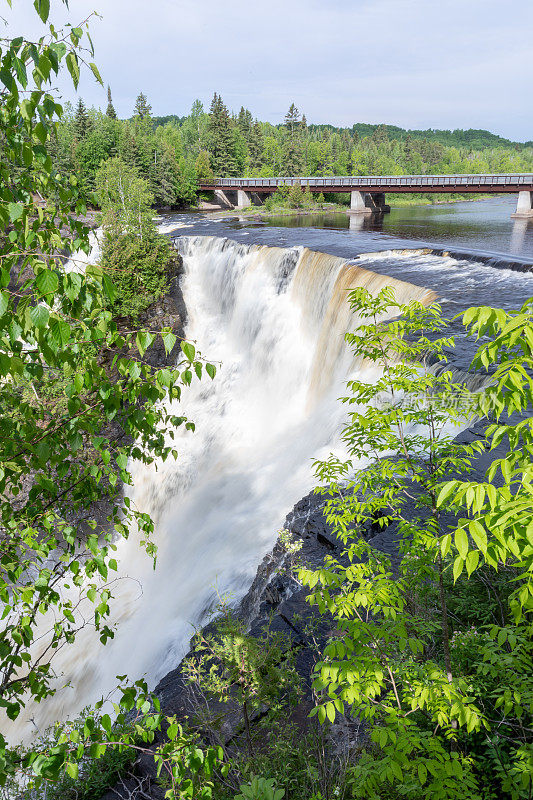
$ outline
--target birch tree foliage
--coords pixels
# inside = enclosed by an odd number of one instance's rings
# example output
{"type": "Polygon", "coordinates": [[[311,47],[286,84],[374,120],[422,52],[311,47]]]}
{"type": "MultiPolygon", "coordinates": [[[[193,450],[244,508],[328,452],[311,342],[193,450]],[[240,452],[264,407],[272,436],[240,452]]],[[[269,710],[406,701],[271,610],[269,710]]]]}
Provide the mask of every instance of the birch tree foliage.
{"type": "MultiPolygon", "coordinates": [[[[109,309],[114,296],[113,279],[98,266],[66,265],[73,252],[90,253],[90,230],[84,222],[88,201],[74,176],[57,173],[47,150],[63,111],[51,87],[60,70],[67,71],[76,89],[82,68],[87,68],[101,82],[92,54],[88,22],[58,31],[49,19],[49,0],[35,0],[34,6],[47,31],[37,42],[18,36],[0,39],[0,545],[0,713],[4,732],[28,702],[41,701],[58,690],[54,678],[54,657],[62,648],[74,646],[77,633],[88,624],[96,629],[103,644],[115,635],[108,621],[115,583],[114,541],[133,532],[152,559],[157,552],[150,538],[153,526],[149,517],[121,495],[120,485],[131,483],[129,464],[137,460],[147,464],[176,455],[172,441],[179,426],[195,427],[186,417],[169,410],[168,399],[180,401],[182,388],[201,375],[205,364],[191,341],[182,343],[176,368],[153,369],[142,358],[158,336],[169,354],[177,342],[172,330],[119,330],[109,309]],[[93,502],[107,496],[107,519],[96,519],[93,502]]],[[[21,769],[54,776],[66,761],[69,750],[65,744],[51,757],[34,749],[23,755],[0,734],[0,785],[21,769]]]]}

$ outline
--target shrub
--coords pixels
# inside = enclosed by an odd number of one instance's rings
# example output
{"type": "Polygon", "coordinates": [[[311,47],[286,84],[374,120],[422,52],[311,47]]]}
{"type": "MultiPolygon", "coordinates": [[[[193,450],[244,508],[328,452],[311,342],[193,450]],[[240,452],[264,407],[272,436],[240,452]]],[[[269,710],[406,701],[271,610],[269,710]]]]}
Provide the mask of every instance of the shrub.
{"type": "Polygon", "coordinates": [[[289,205],[293,208],[302,208],[304,205],[304,193],[300,182],[296,181],[290,188],[288,196],[289,205]]]}
{"type": "Polygon", "coordinates": [[[268,627],[261,637],[247,636],[243,623],[233,615],[230,609],[223,605],[218,609],[224,612],[216,624],[214,633],[198,632],[193,641],[193,653],[184,661],[184,671],[190,683],[204,696],[216,697],[220,702],[234,701],[240,707],[249,756],[253,756],[252,735],[250,721],[252,715],[265,708],[272,719],[280,709],[280,703],[295,702],[300,692],[299,677],[294,667],[294,654],[290,648],[290,643],[284,635],[271,632],[268,627]]]}
{"type": "Polygon", "coordinates": [[[112,280],[115,291],[111,309],[116,316],[137,318],[139,314],[167,291],[169,283],[176,261],[176,256],[167,238],[157,233],[154,226],[147,227],[142,237],[136,232],[124,229],[115,221],[105,227],[102,248],[102,266],[112,280]]]}
{"type": "Polygon", "coordinates": [[[344,462],[333,456],[315,466],[325,486],[317,490],[327,496],[326,515],[346,549],[344,560],[328,557],[322,570],[300,569],[300,578],[311,590],[309,601],[336,618],[339,635],[327,644],[313,682],[323,701],[314,712],[322,723],[349,709],[371,726],[371,745],[353,768],[353,796],[365,800],[382,796],[463,800],[531,798],[532,706],[531,622],[527,619],[533,593],[533,557],[530,541],[533,423],[531,418],[508,424],[511,412],[524,413],[533,400],[531,382],[524,365],[530,366],[533,344],[533,304],[529,301],[517,315],[494,309],[468,309],[462,323],[477,337],[487,336],[472,364],[487,369],[496,364],[493,383],[481,394],[471,395],[452,381],[452,371],[434,372],[434,362],[444,362],[453,339],[437,337],[448,327],[437,306],[427,309],[416,302],[404,307],[387,288],[374,297],[364,290],[351,292],[352,309],[364,323],[346,337],[356,355],[382,367],[383,377],[371,384],[355,379],[348,382],[350,414],[343,436],[351,459],[344,462]],[[499,423],[486,429],[486,440],[459,445],[446,427],[481,414],[495,416],[499,423]],[[402,558],[397,567],[359,533],[368,525],[392,526],[402,558]],[[471,466],[475,455],[508,439],[512,449],[490,466],[485,481],[472,481],[471,466]],[[497,586],[502,568],[512,578],[510,587],[497,586]],[[480,583],[495,598],[478,602],[480,583]],[[372,453],[372,464],[357,471],[357,462],[372,453]],[[496,469],[501,472],[504,486],[493,485],[496,469]],[[469,585],[467,601],[463,581],[469,585]]]}

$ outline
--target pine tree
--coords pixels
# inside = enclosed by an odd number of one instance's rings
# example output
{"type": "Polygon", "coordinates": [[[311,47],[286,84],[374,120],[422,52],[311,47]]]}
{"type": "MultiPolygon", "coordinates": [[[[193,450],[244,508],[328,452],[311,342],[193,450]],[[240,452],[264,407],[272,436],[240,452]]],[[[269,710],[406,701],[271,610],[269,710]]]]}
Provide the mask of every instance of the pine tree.
{"type": "Polygon", "coordinates": [[[162,142],[160,147],[154,147],[153,158],[149,172],[150,188],[153,193],[156,205],[161,206],[171,206],[175,203],[177,198],[178,168],[174,149],[166,142],[162,142]]]}
{"type": "Polygon", "coordinates": [[[300,123],[300,116],[298,108],[292,103],[285,117],[285,124],[290,135],[294,136],[299,127],[300,123]]]}
{"type": "Polygon", "coordinates": [[[303,170],[303,151],[301,137],[301,127],[300,114],[294,103],[292,103],[285,117],[285,123],[287,134],[283,149],[283,158],[285,175],[292,176],[301,174],[303,170]]]}
{"type": "Polygon", "coordinates": [[[249,165],[251,170],[256,171],[260,170],[264,163],[264,139],[262,130],[259,123],[256,119],[250,131],[249,148],[249,165]]]}
{"type": "Polygon", "coordinates": [[[251,136],[253,121],[252,115],[250,111],[242,106],[241,107],[237,120],[238,126],[242,133],[247,143],[249,144],[251,136]]]}
{"type": "Polygon", "coordinates": [[[388,143],[388,136],[387,129],[385,125],[382,124],[377,127],[372,135],[372,139],[376,145],[382,145],[388,143]]]}
{"type": "Polygon", "coordinates": [[[302,159],[303,165],[303,171],[308,175],[308,160],[309,162],[308,153],[309,137],[308,133],[306,116],[303,114],[301,122],[301,134],[303,145],[302,159]]]}
{"type": "Polygon", "coordinates": [[[111,91],[109,84],[107,90],[108,103],[106,113],[107,116],[112,119],[116,119],[117,115],[113,105],[111,91]]]}
{"type": "Polygon", "coordinates": [[[237,163],[235,149],[235,139],[233,125],[229,113],[220,96],[215,92],[210,109],[208,127],[208,147],[211,157],[211,166],[215,175],[220,178],[237,174],[237,163]]]}
{"type": "Polygon", "coordinates": [[[92,126],[92,124],[85,105],[81,97],[79,98],[74,121],[74,129],[78,140],[82,140],[86,137],[92,126]]]}
{"type": "Polygon", "coordinates": [[[152,109],[151,105],[147,102],[147,97],[141,92],[138,96],[136,100],[134,111],[134,118],[142,120],[146,119],[151,117],[151,113],[152,109]]]}

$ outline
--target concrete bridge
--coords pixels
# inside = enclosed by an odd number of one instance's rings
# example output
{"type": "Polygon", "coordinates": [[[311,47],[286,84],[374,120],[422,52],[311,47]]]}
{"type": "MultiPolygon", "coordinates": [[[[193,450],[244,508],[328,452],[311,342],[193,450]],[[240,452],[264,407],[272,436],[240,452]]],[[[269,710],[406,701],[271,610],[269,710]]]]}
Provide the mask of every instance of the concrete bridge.
{"type": "Polygon", "coordinates": [[[342,192],[351,194],[351,203],[349,213],[360,214],[388,212],[390,208],[385,202],[385,192],[402,193],[512,193],[518,196],[516,212],[511,216],[520,217],[533,217],[533,173],[514,174],[440,175],[321,177],[232,178],[217,179],[210,183],[200,183],[200,189],[214,191],[219,201],[228,207],[245,208],[254,203],[260,204],[265,195],[273,194],[280,186],[291,186],[297,183],[315,193],[335,193],[342,192]]]}

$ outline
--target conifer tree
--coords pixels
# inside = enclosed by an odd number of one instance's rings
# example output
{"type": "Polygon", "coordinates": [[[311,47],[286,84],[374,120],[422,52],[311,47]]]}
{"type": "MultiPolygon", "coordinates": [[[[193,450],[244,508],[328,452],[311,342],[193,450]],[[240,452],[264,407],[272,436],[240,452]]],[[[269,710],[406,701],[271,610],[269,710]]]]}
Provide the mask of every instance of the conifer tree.
{"type": "Polygon", "coordinates": [[[252,170],[260,170],[264,163],[264,138],[260,123],[256,119],[250,131],[249,148],[249,165],[252,170]]]}
{"type": "Polygon", "coordinates": [[[285,124],[288,131],[291,136],[294,136],[298,129],[300,124],[300,116],[298,108],[292,103],[285,117],[285,124]]]}
{"type": "Polygon", "coordinates": [[[388,136],[387,129],[385,125],[379,125],[376,129],[372,135],[372,139],[376,145],[380,145],[384,144],[388,142],[388,136]]]}
{"type": "Polygon", "coordinates": [[[84,139],[87,135],[91,127],[91,122],[85,105],[82,98],[80,97],[77,105],[75,118],[74,121],[74,127],[77,138],[80,140],[84,139]]]}
{"type": "Polygon", "coordinates": [[[248,145],[249,144],[251,136],[253,121],[252,115],[250,111],[242,106],[241,107],[237,120],[238,126],[244,137],[248,145]]]}
{"type": "Polygon", "coordinates": [[[151,117],[151,113],[152,109],[151,105],[147,102],[147,97],[141,92],[137,97],[134,109],[134,117],[141,120],[146,119],[151,117]]]}
{"type": "Polygon", "coordinates": [[[197,148],[199,153],[202,148],[202,135],[203,131],[202,126],[202,120],[204,116],[204,108],[202,102],[197,98],[192,105],[190,116],[194,124],[195,131],[197,135],[197,148]]]}
{"type": "Polygon", "coordinates": [[[208,147],[211,157],[211,166],[216,177],[221,177],[235,175],[237,171],[237,164],[235,150],[235,138],[233,124],[227,108],[219,95],[215,92],[210,109],[208,127],[208,147]]]}
{"type": "Polygon", "coordinates": [[[307,175],[309,171],[308,166],[308,151],[309,139],[307,126],[307,122],[305,114],[303,114],[301,122],[301,135],[303,146],[302,157],[303,165],[303,170],[307,175]]]}
{"type": "Polygon", "coordinates": [[[301,138],[301,128],[300,113],[294,103],[292,103],[285,117],[285,123],[287,134],[283,149],[283,158],[285,174],[291,176],[301,175],[303,168],[303,150],[301,138]]]}
{"type": "Polygon", "coordinates": [[[111,90],[108,84],[107,91],[108,103],[106,113],[107,116],[112,119],[116,119],[117,115],[113,105],[112,98],[111,90]]]}

